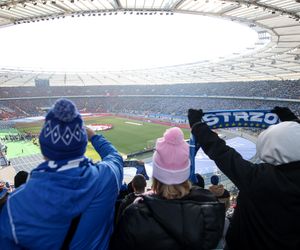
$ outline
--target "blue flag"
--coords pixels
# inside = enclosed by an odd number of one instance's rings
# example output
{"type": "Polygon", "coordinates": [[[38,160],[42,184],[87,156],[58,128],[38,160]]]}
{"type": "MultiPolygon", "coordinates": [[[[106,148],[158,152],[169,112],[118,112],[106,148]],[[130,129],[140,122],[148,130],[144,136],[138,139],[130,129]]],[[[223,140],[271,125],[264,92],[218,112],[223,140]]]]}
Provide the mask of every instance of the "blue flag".
{"type": "MultiPolygon", "coordinates": [[[[279,123],[279,119],[277,115],[269,110],[224,110],[220,111],[213,111],[205,112],[203,116],[202,121],[206,123],[211,129],[239,127],[247,127],[254,128],[265,129],[272,125],[279,123]]],[[[195,157],[197,153],[198,149],[196,147],[196,141],[193,135],[191,133],[190,144],[190,153],[191,169],[190,180],[194,183],[196,182],[195,171],[195,157]]]]}
{"type": "Polygon", "coordinates": [[[125,161],[124,162],[124,167],[131,167],[136,168],[136,174],[141,174],[146,178],[144,179],[149,180],[149,177],[146,170],[145,165],[143,161],[133,160],[127,160],[125,161]]]}

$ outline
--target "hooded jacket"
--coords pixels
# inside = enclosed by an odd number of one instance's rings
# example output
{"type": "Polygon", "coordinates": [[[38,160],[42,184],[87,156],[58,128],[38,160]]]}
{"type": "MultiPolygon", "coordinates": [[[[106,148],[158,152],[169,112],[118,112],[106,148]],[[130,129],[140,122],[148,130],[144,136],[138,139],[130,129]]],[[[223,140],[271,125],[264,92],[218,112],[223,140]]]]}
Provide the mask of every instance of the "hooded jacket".
{"type": "Polygon", "coordinates": [[[299,151],[300,147],[300,122],[290,121],[285,121],[287,122],[282,122],[277,125],[270,126],[267,130],[263,131],[259,136],[257,142],[257,153],[259,158],[264,162],[274,165],[279,165],[297,161],[300,161],[300,155],[299,151]]]}
{"type": "Polygon", "coordinates": [[[51,169],[62,162],[47,161],[43,163],[31,172],[29,180],[23,185],[10,195],[6,204],[1,211],[0,220],[0,249],[29,249],[33,250],[38,249],[60,249],[70,226],[72,219],[81,214],[81,218],[76,231],[70,244],[70,249],[107,249],[109,241],[113,228],[113,224],[114,206],[123,176],[123,163],[122,158],[111,144],[102,135],[94,135],[91,140],[92,144],[103,160],[95,164],[88,159],[83,157],[69,160],[59,170],[55,171],[51,169]]]}
{"type": "Polygon", "coordinates": [[[214,160],[219,169],[237,186],[240,191],[235,212],[228,230],[226,238],[228,249],[259,250],[280,250],[300,250],[300,244],[300,148],[298,145],[300,142],[300,124],[293,122],[282,122],[284,123],[272,126],[263,133],[263,137],[259,138],[263,144],[264,140],[269,143],[262,147],[258,142],[258,149],[263,160],[273,159],[270,161],[277,164],[267,163],[255,164],[243,159],[241,155],[232,148],[226,145],[225,141],[221,139],[204,123],[198,123],[193,126],[192,132],[196,139],[197,143],[212,160],[214,160]],[[282,131],[285,137],[275,138],[278,132],[278,128],[288,131],[282,131]],[[281,142],[289,148],[282,148],[281,142]],[[273,147],[274,151],[270,151],[268,145],[273,147]],[[289,144],[282,141],[287,140],[289,144]],[[275,130],[275,135],[271,132],[275,130]]]}
{"type": "Polygon", "coordinates": [[[122,216],[112,241],[112,250],[120,249],[129,250],[139,249],[148,250],[162,249],[166,250],[193,249],[197,250],[206,249],[212,249],[216,247],[221,237],[224,224],[224,216],[225,214],[224,205],[218,202],[214,195],[207,190],[199,188],[193,188],[188,195],[179,200],[168,200],[160,198],[156,196],[145,196],[138,203],[134,203],[127,208],[122,216]]]}

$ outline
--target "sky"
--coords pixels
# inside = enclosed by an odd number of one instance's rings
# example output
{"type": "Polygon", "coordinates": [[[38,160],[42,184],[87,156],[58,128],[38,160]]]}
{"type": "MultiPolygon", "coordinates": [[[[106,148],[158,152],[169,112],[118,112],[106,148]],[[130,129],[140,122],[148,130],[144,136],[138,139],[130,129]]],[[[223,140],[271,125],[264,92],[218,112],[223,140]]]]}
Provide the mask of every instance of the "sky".
{"type": "Polygon", "coordinates": [[[256,32],[244,25],[234,22],[218,18],[206,17],[198,15],[181,14],[167,15],[133,15],[118,13],[118,15],[71,17],[60,19],[15,25],[0,29],[0,44],[1,50],[0,67],[31,68],[38,70],[77,71],[110,71],[140,69],[162,67],[197,62],[205,60],[214,60],[220,57],[231,55],[236,52],[243,52],[248,47],[253,47],[258,38],[256,32]]]}

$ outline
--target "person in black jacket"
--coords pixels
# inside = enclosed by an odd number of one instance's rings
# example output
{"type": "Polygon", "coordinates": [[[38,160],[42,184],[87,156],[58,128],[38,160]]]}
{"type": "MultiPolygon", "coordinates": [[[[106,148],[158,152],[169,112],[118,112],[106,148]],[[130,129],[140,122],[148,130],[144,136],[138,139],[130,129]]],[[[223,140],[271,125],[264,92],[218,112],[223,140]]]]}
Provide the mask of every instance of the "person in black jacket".
{"type": "Polygon", "coordinates": [[[123,213],[126,208],[131,204],[133,203],[136,198],[141,196],[145,191],[146,185],[147,185],[146,180],[146,178],[141,174],[136,174],[132,180],[131,185],[134,191],[125,196],[125,198],[121,201],[116,218],[116,223],[118,223],[119,219],[123,213]]]}
{"type": "Polygon", "coordinates": [[[136,250],[134,249],[153,250],[159,249],[170,250],[182,250],[193,249],[197,250],[212,249],[216,247],[222,235],[224,223],[225,211],[224,205],[218,202],[216,197],[209,191],[198,187],[192,187],[188,179],[190,174],[189,146],[184,140],[183,132],[178,128],[171,128],[166,131],[163,138],[158,139],[156,145],[156,150],[153,156],[153,192],[141,197],[126,209],[121,217],[114,236],[111,242],[111,249],[136,250]]]}
{"type": "Polygon", "coordinates": [[[257,143],[257,153],[262,163],[255,164],[243,159],[241,155],[232,148],[226,145],[225,141],[219,138],[205,123],[201,121],[203,114],[202,110],[197,110],[189,109],[188,116],[192,132],[196,139],[196,147],[201,147],[204,151],[216,164],[223,173],[237,186],[240,191],[238,198],[236,210],[226,236],[227,248],[231,250],[239,249],[248,250],[257,250],[261,249],[266,250],[294,250],[300,250],[300,136],[300,127],[299,120],[289,109],[285,108],[275,107],[273,112],[277,114],[282,122],[276,125],[271,126],[259,135],[257,143]]]}

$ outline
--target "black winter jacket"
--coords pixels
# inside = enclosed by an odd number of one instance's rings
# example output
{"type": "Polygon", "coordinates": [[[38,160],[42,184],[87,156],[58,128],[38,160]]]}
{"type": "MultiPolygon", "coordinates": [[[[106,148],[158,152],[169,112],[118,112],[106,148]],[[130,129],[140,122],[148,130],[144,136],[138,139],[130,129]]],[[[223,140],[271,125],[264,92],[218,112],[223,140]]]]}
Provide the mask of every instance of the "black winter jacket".
{"type": "Polygon", "coordinates": [[[192,132],[196,139],[197,143],[204,151],[216,164],[219,168],[240,190],[236,210],[226,237],[227,244],[230,250],[261,250],[300,250],[300,161],[278,166],[274,166],[266,163],[260,164],[254,164],[243,159],[240,154],[230,147],[226,146],[225,142],[205,124],[200,122],[193,127],[192,132]]]}
{"type": "Polygon", "coordinates": [[[218,202],[214,196],[210,191],[199,188],[192,188],[190,194],[179,200],[167,200],[152,196],[144,196],[142,200],[129,206],[124,212],[118,225],[114,236],[112,239],[111,249],[133,250],[137,249],[150,250],[162,249],[163,250],[191,250],[212,249],[216,247],[222,235],[225,211],[223,204],[218,202]]]}
{"type": "Polygon", "coordinates": [[[141,196],[141,194],[137,194],[133,192],[134,193],[131,193],[125,196],[126,197],[122,200],[117,212],[116,221],[116,223],[118,223],[120,218],[122,215],[124,211],[129,205],[133,203],[135,199],[141,196]]]}

